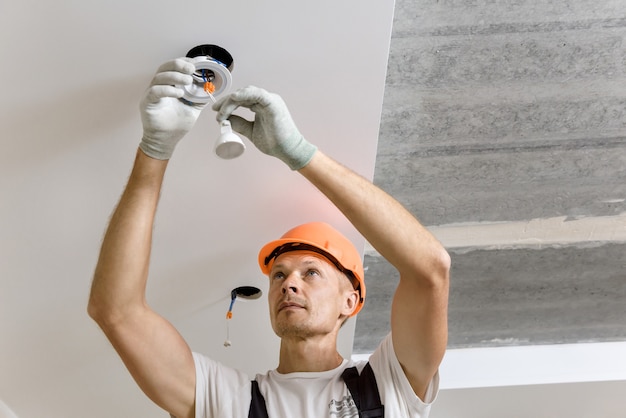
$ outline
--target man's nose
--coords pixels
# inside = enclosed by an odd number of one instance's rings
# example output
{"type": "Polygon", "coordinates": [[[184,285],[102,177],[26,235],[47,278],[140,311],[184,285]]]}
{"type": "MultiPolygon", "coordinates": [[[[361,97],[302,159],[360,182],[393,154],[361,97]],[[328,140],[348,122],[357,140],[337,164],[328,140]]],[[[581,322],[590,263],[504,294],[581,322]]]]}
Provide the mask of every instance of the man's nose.
{"type": "Polygon", "coordinates": [[[296,272],[292,272],[292,273],[288,275],[286,279],[283,281],[282,288],[282,293],[285,294],[289,292],[296,293],[298,293],[299,289],[299,277],[297,273],[296,272]]]}

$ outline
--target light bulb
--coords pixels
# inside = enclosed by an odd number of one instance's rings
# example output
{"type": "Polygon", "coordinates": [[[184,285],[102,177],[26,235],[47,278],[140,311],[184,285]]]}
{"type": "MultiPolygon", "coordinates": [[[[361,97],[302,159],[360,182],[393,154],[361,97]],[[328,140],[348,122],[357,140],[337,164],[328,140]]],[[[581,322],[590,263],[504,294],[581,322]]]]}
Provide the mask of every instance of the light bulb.
{"type": "Polygon", "coordinates": [[[227,159],[232,159],[240,156],[245,151],[245,146],[241,138],[232,132],[230,121],[224,120],[221,124],[221,132],[215,146],[215,152],[220,158],[227,159]]]}

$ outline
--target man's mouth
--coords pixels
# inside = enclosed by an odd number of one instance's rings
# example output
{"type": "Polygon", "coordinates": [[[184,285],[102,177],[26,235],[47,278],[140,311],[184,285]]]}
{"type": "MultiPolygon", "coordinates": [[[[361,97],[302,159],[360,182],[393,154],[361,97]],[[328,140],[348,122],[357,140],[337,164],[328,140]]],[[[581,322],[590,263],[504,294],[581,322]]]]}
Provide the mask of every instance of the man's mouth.
{"type": "Polygon", "coordinates": [[[292,301],[285,301],[281,303],[280,303],[278,311],[288,310],[292,310],[303,309],[304,307],[303,305],[292,301]]]}

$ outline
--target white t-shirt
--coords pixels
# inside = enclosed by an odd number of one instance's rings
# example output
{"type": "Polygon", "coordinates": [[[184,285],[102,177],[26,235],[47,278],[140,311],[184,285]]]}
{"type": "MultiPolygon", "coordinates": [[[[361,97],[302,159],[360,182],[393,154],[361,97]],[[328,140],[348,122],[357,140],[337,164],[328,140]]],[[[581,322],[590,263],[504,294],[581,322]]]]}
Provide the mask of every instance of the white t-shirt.
{"type": "MultiPolygon", "coordinates": [[[[301,372],[281,374],[273,370],[264,375],[256,375],[260,391],[265,400],[269,416],[273,418],[303,417],[358,418],[358,413],[351,396],[341,376],[346,368],[356,366],[360,373],[366,363],[344,360],[342,364],[335,369],[323,372],[301,372]]],[[[194,358],[196,369],[196,418],[247,418],[251,400],[251,379],[244,373],[219,363],[194,352],[194,358]]],[[[371,356],[369,361],[375,375],[386,417],[398,417],[427,418],[432,404],[438,392],[439,377],[437,373],[429,385],[424,401],[415,395],[396,357],[393,348],[390,333],[371,356]]]]}

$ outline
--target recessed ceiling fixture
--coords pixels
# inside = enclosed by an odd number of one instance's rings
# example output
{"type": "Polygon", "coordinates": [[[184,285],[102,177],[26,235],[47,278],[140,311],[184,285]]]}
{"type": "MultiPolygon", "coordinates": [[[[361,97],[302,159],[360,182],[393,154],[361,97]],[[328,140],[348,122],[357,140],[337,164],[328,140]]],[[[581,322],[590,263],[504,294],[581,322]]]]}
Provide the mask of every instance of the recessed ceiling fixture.
{"type": "Polygon", "coordinates": [[[234,67],[234,61],[231,54],[225,49],[216,45],[209,44],[205,44],[194,47],[185,56],[193,59],[196,70],[193,75],[194,83],[189,86],[184,86],[185,95],[182,97],[189,102],[202,104],[211,102],[215,102],[215,98],[228,91],[232,85],[232,81],[231,72],[234,67]]]}
{"type": "Polygon", "coordinates": [[[232,344],[229,338],[229,322],[232,318],[232,311],[234,303],[238,297],[239,298],[245,300],[254,300],[260,298],[263,292],[258,288],[253,286],[241,286],[236,288],[231,291],[231,300],[229,308],[226,317],[227,322],[226,325],[226,339],[224,343],[224,347],[230,347],[232,344]]]}

